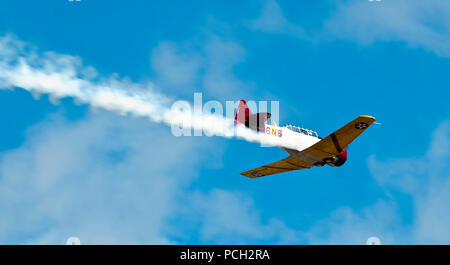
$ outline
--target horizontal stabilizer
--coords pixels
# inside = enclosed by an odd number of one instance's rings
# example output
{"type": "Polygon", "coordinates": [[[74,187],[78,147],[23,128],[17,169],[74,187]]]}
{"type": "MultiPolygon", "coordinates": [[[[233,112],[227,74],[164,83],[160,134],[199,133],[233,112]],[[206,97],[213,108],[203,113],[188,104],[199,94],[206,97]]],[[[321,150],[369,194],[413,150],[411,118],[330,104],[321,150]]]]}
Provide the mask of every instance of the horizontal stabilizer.
{"type": "Polygon", "coordinates": [[[235,116],[235,124],[242,124],[251,129],[258,131],[264,131],[264,125],[267,120],[270,119],[271,115],[270,113],[264,112],[260,113],[252,114],[245,100],[240,100],[235,116]]]}

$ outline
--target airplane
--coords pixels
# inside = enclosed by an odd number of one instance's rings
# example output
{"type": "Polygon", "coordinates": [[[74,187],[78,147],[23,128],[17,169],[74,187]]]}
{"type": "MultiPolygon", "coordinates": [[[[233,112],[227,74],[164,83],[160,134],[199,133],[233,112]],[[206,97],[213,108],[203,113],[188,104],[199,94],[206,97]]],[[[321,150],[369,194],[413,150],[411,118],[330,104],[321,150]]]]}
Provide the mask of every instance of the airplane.
{"type": "Polygon", "coordinates": [[[251,114],[250,110],[245,100],[240,100],[235,117],[235,124],[242,124],[253,130],[276,137],[288,138],[291,142],[295,142],[297,145],[295,149],[280,147],[289,153],[289,157],[239,174],[251,178],[255,178],[315,167],[322,167],[326,165],[333,167],[341,167],[347,160],[347,146],[377,120],[373,117],[364,115],[360,116],[324,138],[319,137],[317,132],[296,126],[290,125],[282,127],[266,124],[267,120],[271,117],[271,113],[261,113],[251,114]]]}

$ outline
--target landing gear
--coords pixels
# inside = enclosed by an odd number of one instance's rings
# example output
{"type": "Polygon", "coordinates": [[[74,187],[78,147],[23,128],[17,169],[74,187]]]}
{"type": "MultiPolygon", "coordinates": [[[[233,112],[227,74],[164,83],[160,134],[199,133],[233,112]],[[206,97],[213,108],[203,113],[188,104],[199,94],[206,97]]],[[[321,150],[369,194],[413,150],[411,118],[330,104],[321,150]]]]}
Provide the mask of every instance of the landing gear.
{"type": "Polygon", "coordinates": [[[313,165],[318,167],[322,167],[326,164],[323,162],[317,162],[313,165]]]}
{"type": "Polygon", "coordinates": [[[332,163],[334,160],[335,159],[330,157],[328,158],[323,159],[324,162],[327,163],[332,163]]]}

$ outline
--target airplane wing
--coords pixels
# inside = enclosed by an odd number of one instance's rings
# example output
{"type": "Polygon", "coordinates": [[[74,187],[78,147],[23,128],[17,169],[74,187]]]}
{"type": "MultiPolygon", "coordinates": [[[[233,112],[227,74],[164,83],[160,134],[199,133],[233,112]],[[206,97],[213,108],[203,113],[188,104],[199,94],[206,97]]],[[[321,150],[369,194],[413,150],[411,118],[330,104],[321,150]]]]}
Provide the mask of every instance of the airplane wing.
{"type": "Polygon", "coordinates": [[[254,178],[292,171],[308,168],[311,168],[315,162],[321,162],[323,159],[337,156],[344,149],[352,142],[366,129],[375,122],[375,118],[368,116],[360,116],[344,126],[320,141],[304,150],[300,151],[285,149],[287,151],[292,154],[292,155],[282,160],[241,173],[243,175],[250,178],[254,178]]]}
{"type": "Polygon", "coordinates": [[[241,173],[241,175],[251,178],[255,178],[265,176],[297,170],[308,168],[311,168],[313,165],[297,159],[292,156],[291,156],[279,161],[263,166],[241,173]]]}
{"type": "Polygon", "coordinates": [[[321,162],[323,159],[336,156],[352,142],[363,132],[372,124],[375,122],[375,118],[370,116],[360,116],[333,133],[328,136],[317,143],[306,149],[301,151],[302,153],[306,153],[311,156],[320,159],[321,162]]]}

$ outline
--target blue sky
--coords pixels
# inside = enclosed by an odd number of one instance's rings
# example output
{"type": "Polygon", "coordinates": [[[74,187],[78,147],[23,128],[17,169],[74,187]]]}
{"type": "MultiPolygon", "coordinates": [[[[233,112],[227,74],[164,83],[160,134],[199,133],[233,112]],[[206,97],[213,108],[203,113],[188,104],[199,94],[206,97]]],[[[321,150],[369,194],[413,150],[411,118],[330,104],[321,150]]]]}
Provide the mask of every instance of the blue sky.
{"type": "Polygon", "coordinates": [[[280,104],[280,121],[317,130],[322,138],[359,115],[374,115],[381,124],[370,128],[349,147],[349,159],[343,167],[305,170],[253,180],[242,177],[240,172],[287,157],[287,153],[277,148],[261,148],[258,144],[217,137],[173,137],[168,127],[138,118],[118,116],[64,99],[54,105],[45,94],[38,100],[20,88],[0,90],[1,123],[0,142],[0,243],[61,244],[70,236],[79,236],[82,243],[163,243],[196,244],[232,243],[269,244],[287,243],[300,244],[328,243],[363,244],[371,236],[378,236],[383,243],[400,244],[433,243],[450,243],[450,175],[448,158],[450,138],[449,78],[450,62],[450,4],[445,1],[346,1],[249,1],[243,2],[179,1],[154,2],[146,1],[7,1],[0,2],[0,36],[12,35],[42,52],[50,51],[79,57],[85,66],[93,66],[101,77],[115,76],[126,77],[134,83],[152,82],[157,91],[173,99],[193,100],[193,92],[202,92],[205,100],[278,100],[280,104]]]}

